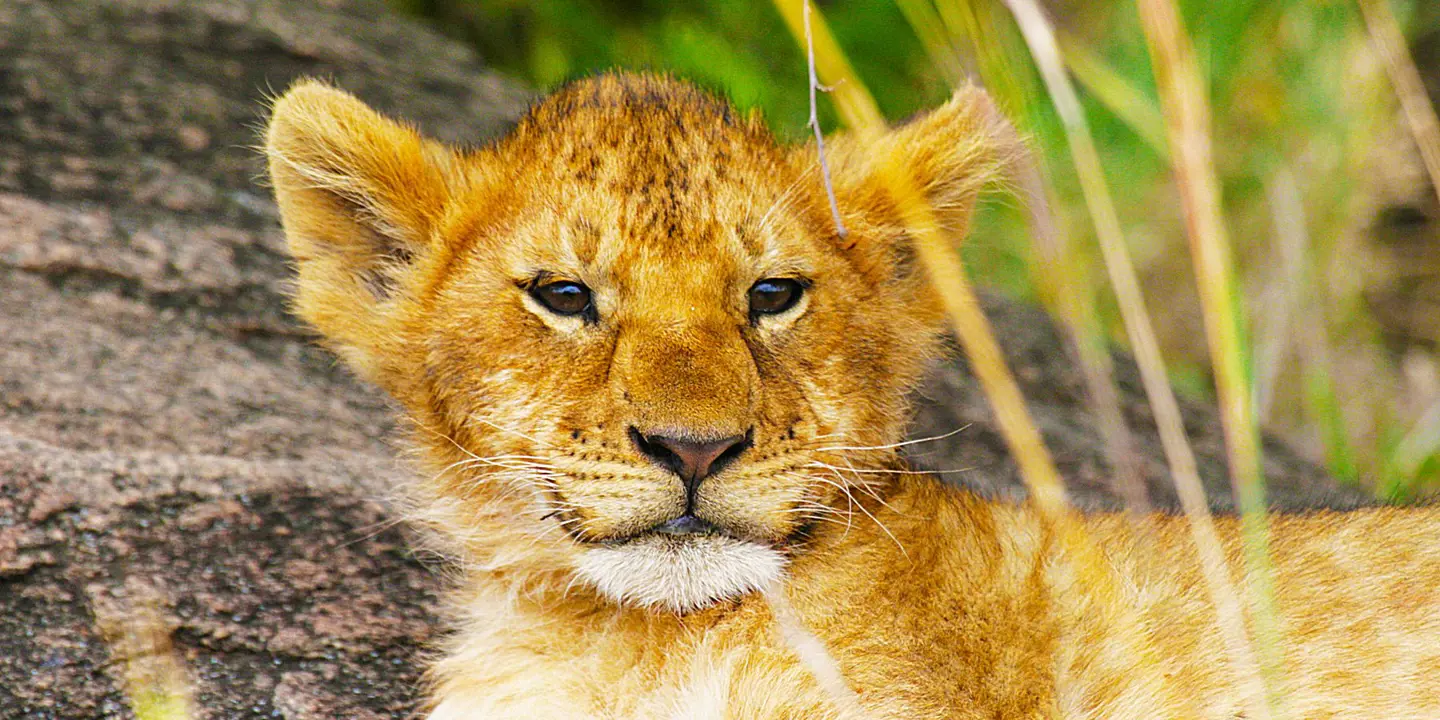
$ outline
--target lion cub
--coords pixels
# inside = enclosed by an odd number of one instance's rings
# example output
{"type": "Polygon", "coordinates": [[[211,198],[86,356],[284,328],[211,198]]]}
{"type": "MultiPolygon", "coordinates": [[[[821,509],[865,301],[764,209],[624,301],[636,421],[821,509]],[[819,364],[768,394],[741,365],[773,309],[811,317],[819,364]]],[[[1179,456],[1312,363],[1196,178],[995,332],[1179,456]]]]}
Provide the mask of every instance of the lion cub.
{"type": "MultiPolygon", "coordinates": [[[[937,349],[944,318],[890,198],[874,178],[878,164],[900,156],[948,223],[964,228],[977,194],[1015,152],[991,104],[974,90],[866,145],[841,134],[829,144],[834,186],[848,235],[837,237],[812,148],[780,146],[758,121],[688,84],[661,76],[609,74],[570,84],[536,105],[507,137],[480,150],[445,148],[320,82],[300,82],[276,102],[266,138],[270,171],[299,278],[295,308],[358,373],[387,390],[405,409],[425,472],[413,491],[419,519],[434,529],[455,562],[454,629],[431,673],[430,718],[1093,718],[1440,717],[1440,511],[1422,508],[1272,518],[1279,648],[1271,699],[1257,706],[1225,643],[1182,518],[1079,518],[1105,565],[1080,567],[1033,509],[986,500],[905,471],[895,452],[907,413],[906,396],[937,349]]],[[[1233,576],[1243,582],[1235,524],[1221,520],[1233,576]]]]}

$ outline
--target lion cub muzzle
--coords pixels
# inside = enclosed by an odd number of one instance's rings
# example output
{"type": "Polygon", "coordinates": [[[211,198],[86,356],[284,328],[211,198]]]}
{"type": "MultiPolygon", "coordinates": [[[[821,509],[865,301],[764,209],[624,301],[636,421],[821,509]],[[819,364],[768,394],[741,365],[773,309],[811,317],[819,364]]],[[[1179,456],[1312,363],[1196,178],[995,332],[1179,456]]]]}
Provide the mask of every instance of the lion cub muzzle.
{"type": "Polygon", "coordinates": [[[671,535],[712,534],[721,531],[714,524],[694,514],[696,491],[701,482],[734,461],[752,445],[752,432],[716,440],[700,441],[660,434],[644,434],[632,426],[629,435],[638,450],[655,463],[670,470],[682,480],[686,495],[686,501],[683,513],[654,527],[649,531],[671,535]]]}
{"type": "Polygon", "coordinates": [[[698,441],[663,435],[646,435],[632,427],[630,431],[631,437],[639,451],[653,461],[677,474],[684,483],[688,494],[692,495],[700,482],[719,471],[742,454],[752,443],[750,433],[709,441],[698,441]]]}

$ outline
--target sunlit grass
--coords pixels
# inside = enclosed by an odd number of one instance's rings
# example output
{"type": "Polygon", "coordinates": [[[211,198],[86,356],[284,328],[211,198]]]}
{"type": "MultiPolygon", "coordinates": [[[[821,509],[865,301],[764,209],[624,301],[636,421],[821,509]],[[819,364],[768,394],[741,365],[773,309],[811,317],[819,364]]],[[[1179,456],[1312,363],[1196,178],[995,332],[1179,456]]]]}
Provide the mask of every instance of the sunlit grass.
{"type": "MultiPolygon", "coordinates": [[[[1251,272],[1250,282],[1269,283],[1270,303],[1258,326],[1267,334],[1252,346],[1253,325],[1235,268],[1219,171],[1227,166],[1214,154],[1209,99],[1213,84],[1205,81],[1176,6],[1171,0],[1139,0],[1138,7],[1158,96],[1154,103],[1101,60],[1075,45],[1064,52],[1033,2],[1011,0],[1061,123],[1082,196],[1095,222],[1100,250],[1132,349],[1137,354],[1162,436],[1204,563],[1224,635],[1253,717],[1284,714],[1283,675],[1270,565],[1256,394],[1261,391],[1267,416],[1275,407],[1286,352],[1302,354],[1311,422],[1323,429],[1331,467],[1347,478],[1360,476],[1332,365],[1327,319],[1314,308],[1326,300],[1306,254],[1311,242],[1303,192],[1285,163],[1272,163],[1261,171],[1274,233],[1265,235],[1284,260],[1279,272],[1251,272]],[[1248,609],[1241,610],[1211,525],[1176,401],[1169,385],[1116,208],[1110,198],[1101,158],[1063,64],[1062,55],[1106,108],[1130,125],[1138,138],[1173,169],[1196,289],[1234,490],[1241,513],[1248,609]],[[1254,376],[1258,357],[1262,378],[1258,388],[1254,376]]],[[[1062,517],[1063,491],[1050,492],[1053,470],[997,353],[990,357],[983,320],[967,317],[976,305],[956,256],[927,229],[933,220],[899,171],[887,177],[960,335],[1043,515],[1062,517]]],[[[916,28],[931,56],[961,44],[957,30],[976,45],[980,74],[1009,107],[1033,108],[1033,99],[1013,97],[1027,86],[1013,71],[987,75],[985,68],[998,68],[1005,48],[983,47],[976,41],[995,27],[995,18],[980,8],[985,3],[947,2],[935,7],[905,0],[906,15],[914,24],[942,21],[951,37],[941,37],[934,28],[916,28]]],[[[1434,403],[1388,451],[1384,473],[1369,480],[1380,491],[1393,496],[1425,470],[1440,443],[1440,403],[1434,403]]],[[[860,84],[842,58],[832,59],[823,77],[847,87],[846,97],[834,99],[841,116],[853,124],[879,122],[873,104],[854,106],[860,84]]],[[[1093,326],[1087,293],[1042,272],[1072,333],[1093,326]]],[[[1040,255],[1052,262],[1067,255],[1062,245],[1047,237],[1054,225],[1031,238],[1050,242],[1040,255]]],[[[1052,196],[1038,171],[1025,181],[1032,202],[1052,196]]],[[[1090,387],[1106,372],[1093,353],[1081,353],[1090,387]]],[[[1330,293],[1330,301],[1354,301],[1342,293],[1330,293]]],[[[1251,241],[1247,257],[1266,248],[1251,241]]],[[[836,46],[826,33],[825,53],[836,46]]],[[[1044,139],[1044,120],[1033,125],[1044,139]]],[[[1350,162],[1343,156],[1326,162],[1350,162]]]]}
{"type": "MultiPolygon", "coordinates": [[[[1259,473],[1258,436],[1249,402],[1246,349],[1241,345],[1240,310],[1233,302],[1228,249],[1211,160],[1204,94],[1176,17],[1155,16],[1152,4],[1147,28],[1163,48],[1156,61],[1162,95],[1167,101],[1166,150],[1180,161],[1176,168],[1192,234],[1192,240],[1215,366],[1233,374],[1219,376],[1222,413],[1227,419],[1227,445],[1245,522],[1252,627],[1264,653],[1258,658],[1205,501],[1176,401],[1169,387],[1145,305],[1083,111],[1061,63],[1059,46],[1036,4],[1017,0],[1010,3],[1059,113],[1133,345],[1139,348],[1143,373],[1216,608],[1217,618],[1251,716],[1269,718],[1275,700],[1267,691],[1267,674],[1273,688],[1278,672],[1263,503],[1263,481],[1259,473]]],[[[967,275],[904,168],[892,163],[883,179],[894,196],[961,340],[1042,516],[1056,525],[1091,583],[1108,576],[1092,564],[1094,550],[1076,525],[1067,521],[1063,487],[968,284],[967,275]]],[[[823,75],[828,83],[849,88],[845,98],[835,98],[842,116],[859,124],[857,133],[878,134],[881,122],[872,105],[846,106],[867,101],[843,57],[829,57],[823,75]]],[[[933,15],[912,8],[906,15],[913,19],[948,16],[967,20],[966,30],[976,36],[979,14],[969,2],[943,4],[933,15]]],[[[1084,327],[1092,311],[1074,288],[1056,284],[1072,327],[1084,327]]],[[[795,35],[809,37],[808,14],[776,1],[795,35]]],[[[1032,202],[1049,195],[1033,172],[1026,180],[1032,202]]],[[[839,52],[827,31],[813,53],[839,52]]],[[[988,83],[1014,89],[1019,83],[995,82],[1010,73],[995,69],[996,77],[982,75],[988,83]]],[[[1092,356],[1081,355],[1093,380],[1103,372],[1092,356]]],[[[1146,633],[1125,634],[1145,653],[1146,633]]]]}
{"type": "Polygon", "coordinates": [[[112,661],[117,667],[122,690],[131,710],[138,720],[190,720],[197,717],[192,687],[183,661],[176,652],[171,641],[171,630],[159,613],[159,598],[147,595],[112,604],[99,604],[94,608],[98,625],[107,643],[112,661]]]}
{"type": "Polygon", "coordinates": [[[1390,0],[1357,0],[1377,52],[1384,61],[1419,150],[1433,190],[1440,200],[1440,120],[1426,93],[1423,80],[1407,48],[1402,29],[1390,6],[1390,0]]]}
{"type": "Polygon", "coordinates": [[[1201,568],[1217,613],[1217,620],[1241,688],[1247,692],[1246,704],[1251,717],[1268,717],[1263,678],[1247,631],[1239,596],[1230,578],[1224,554],[1208,509],[1195,458],[1187,440],[1179,406],[1169,382],[1153,328],[1085,114],[1062,63],[1060,47],[1039,5],[1033,0],[1008,0],[1044,79],[1051,98],[1061,116],[1072,157],[1096,231],[1106,266],[1156,421],[1173,479],[1202,562],[1201,568]]]}
{"type": "MultiPolygon", "coordinates": [[[[1252,635],[1259,657],[1262,686],[1272,712],[1282,702],[1275,689],[1284,684],[1265,508],[1263,467],[1249,371],[1251,355],[1245,339],[1246,320],[1234,277],[1233,260],[1212,150],[1210,104],[1189,37],[1173,0],[1137,0],[1166,121],[1168,147],[1184,213],[1216,386],[1232,485],[1242,517],[1252,635]]],[[[1250,713],[1268,715],[1257,697],[1250,713]]]]}

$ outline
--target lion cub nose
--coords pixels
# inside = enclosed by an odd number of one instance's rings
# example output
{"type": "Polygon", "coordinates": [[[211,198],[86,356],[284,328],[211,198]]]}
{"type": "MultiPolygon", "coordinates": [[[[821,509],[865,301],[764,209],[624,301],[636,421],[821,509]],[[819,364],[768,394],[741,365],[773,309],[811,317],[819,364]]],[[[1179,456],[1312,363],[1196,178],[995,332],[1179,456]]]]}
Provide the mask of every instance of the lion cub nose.
{"type": "Polygon", "coordinates": [[[681,477],[688,490],[692,491],[702,480],[715,473],[744,451],[751,443],[748,435],[738,435],[712,441],[696,441],[663,435],[646,435],[632,428],[631,436],[639,450],[653,461],[669,469],[681,477]]]}

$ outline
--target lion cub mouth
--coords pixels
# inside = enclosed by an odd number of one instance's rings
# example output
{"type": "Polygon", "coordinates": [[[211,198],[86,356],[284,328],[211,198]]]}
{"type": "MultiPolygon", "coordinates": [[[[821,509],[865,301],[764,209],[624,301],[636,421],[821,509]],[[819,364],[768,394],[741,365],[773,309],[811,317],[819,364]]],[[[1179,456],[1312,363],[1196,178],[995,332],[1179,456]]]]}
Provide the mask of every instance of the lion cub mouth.
{"type": "Polygon", "coordinates": [[[588,547],[579,557],[575,568],[579,577],[609,599],[620,604],[685,613],[766,589],[780,579],[786,566],[786,557],[774,547],[729,535],[722,528],[687,513],[626,539],[588,547]]]}
{"type": "Polygon", "coordinates": [[[690,513],[686,513],[656,526],[645,532],[680,537],[695,535],[729,535],[720,528],[713,524],[690,513]]]}

